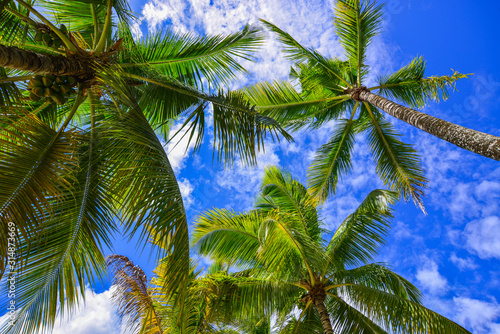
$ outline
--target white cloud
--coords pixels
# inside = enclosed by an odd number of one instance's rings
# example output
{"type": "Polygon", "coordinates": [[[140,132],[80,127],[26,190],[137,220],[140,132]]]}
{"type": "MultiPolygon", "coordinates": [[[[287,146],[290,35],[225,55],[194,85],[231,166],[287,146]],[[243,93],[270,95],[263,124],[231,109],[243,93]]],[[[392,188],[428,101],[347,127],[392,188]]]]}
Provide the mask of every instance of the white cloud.
{"type": "Polygon", "coordinates": [[[499,333],[500,324],[493,322],[498,319],[500,315],[500,306],[494,299],[490,302],[483,301],[464,297],[455,297],[453,300],[456,306],[457,313],[455,318],[458,322],[472,328],[473,333],[499,333]]]}
{"type": "Polygon", "coordinates": [[[189,180],[190,179],[183,178],[178,180],[179,187],[183,200],[185,208],[188,209],[194,202],[194,198],[192,194],[194,189],[194,187],[189,180]]]}
{"type": "Polygon", "coordinates": [[[478,254],[478,256],[485,259],[490,258],[495,258],[500,259],[500,218],[497,216],[490,216],[485,218],[473,221],[467,224],[465,230],[465,234],[467,241],[467,248],[478,254]]]}
{"type": "Polygon", "coordinates": [[[176,136],[166,145],[165,150],[167,153],[168,158],[173,169],[177,175],[185,166],[185,159],[189,153],[191,149],[195,146],[195,139],[198,132],[196,131],[190,143],[189,140],[190,133],[188,133],[186,135],[187,129],[185,128],[181,130],[183,124],[182,119],[172,127],[171,132],[171,136],[176,136]]]}
{"type": "Polygon", "coordinates": [[[452,253],[450,257],[451,262],[457,266],[460,270],[473,270],[479,267],[478,266],[472,258],[461,258],[456,255],[456,253],[452,253]]]}
{"type": "Polygon", "coordinates": [[[436,295],[440,295],[445,293],[448,289],[448,283],[447,279],[440,274],[438,269],[438,265],[433,261],[427,259],[425,265],[418,270],[416,276],[417,279],[424,288],[428,290],[431,294],[436,295]]]}
{"type": "Polygon", "coordinates": [[[266,151],[258,153],[257,157],[258,161],[257,166],[250,167],[245,165],[240,161],[237,161],[232,167],[219,172],[215,177],[215,181],[218,187],[222,189],[229,190],[231,193],[227,206],[233,208],[235,202],[245,207],[245,210],[250,209],[253,203],[253,198],[260,188],[260,184],[266,167],[272,165],[279,165],[280,159],[275,151],[276,145],[267,141],[266,146],[266,151]]]}
{"type": "Polygon", "coordinates": [[[86,301],[68,318],[57,321],[52,334],[121,334],[120,326],[118,324],[118,318],[111,300],[111,290],[96,294],[87,288],[86,291],[86,301]]]}
{"type": "MultiPolygon", "coordinates": [[[[157,29],[165,23],[171,24],[174,29],[184,32],[196,30],[201,33],[212,34],[226,34],[238,31],[247,24],[258,24],[258,19],[264,19],[273,23],[289,33],[300,42],[307,46],[312,47],[329,56],[341,56],[341,47],[335,37],[331,17],[331,1],[301,1],[291,2],[284,0],[249,0],[245,1],[233,0],[220,0],[216,1],[204,0],[151,0],[144,7],[142,13],[151,31],[157,29]]],[[[287,76],[291,65],[280,53],[279,45],[274,38],[267,38],[258,57],[258,62],[254,63],[245,62],[245,66],[254,76],[253,80],[268,80],[274,78],[283,78],[287,76]]],[[[237,81],[240,85],[248,82],[248,76],[240,76],[237,81]]]]}

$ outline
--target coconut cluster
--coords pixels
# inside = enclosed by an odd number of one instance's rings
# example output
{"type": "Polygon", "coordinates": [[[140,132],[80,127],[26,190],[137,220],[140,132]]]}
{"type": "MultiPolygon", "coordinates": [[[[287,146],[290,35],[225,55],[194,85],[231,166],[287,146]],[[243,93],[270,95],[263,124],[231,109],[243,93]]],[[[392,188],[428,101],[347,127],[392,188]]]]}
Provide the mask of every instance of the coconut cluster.
{"type": "MultiPolygon", "coordinates": [[[[40,27],[35,28],[36,32],[35,39],[35,41],[42,42],[47,46],[49,47],[53,47],[57,49],[63,45],[63,42],[55,32],[44,26],[40,26],[40,27]]],[[[68,31],[65,25],[61,24],[59,29],[63,34],[68,35],[68,31]]]]}
{"type": "Polygon", "coordinates": [[[30,92],[30,99],[33,101],[38,101],[44,98],[51,99],[57,104],[61,105],[67,102],[69,96],[75,93],[75,87],[77,83],[77,79],[72,76],[37,75],[30,79],[28,85],[28,89],[30,92]]]}

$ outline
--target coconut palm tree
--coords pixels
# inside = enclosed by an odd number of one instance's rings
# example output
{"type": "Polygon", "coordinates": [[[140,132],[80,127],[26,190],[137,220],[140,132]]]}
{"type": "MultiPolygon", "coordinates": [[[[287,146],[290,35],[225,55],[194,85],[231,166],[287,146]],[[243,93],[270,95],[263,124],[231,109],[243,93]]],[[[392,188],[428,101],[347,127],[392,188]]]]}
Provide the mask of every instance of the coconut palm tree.
{"type": "MultiPolygon", "coordinates": [[[[136,21],[125,0],[14,0],[0,2],[0,233],[12,238],[0,238],[0,276],[2,288],[8,288],[7,280],[16,282],[16,324],[6,323],[1,329],[2,333],[33,333],[43,326],[52,327],[57,313],[68,312],[78,302],[87,282],[92,287],[104,279],[106,266],[102,249],[111,246],[112,233],[118,230],[137,238],[142,245],[150,238],[161,239],[167,246],[156,250],[157,259],[169,254],[170,270],[175,273],[167,283],[170,294],[183,287],[189,273],[189,247],[186,217],[179,188],[164,148],[173,121],[183,122],[183,131],[197,150],[201,146],[209,108],[214,130],[214,154],[218,160],[230,165],[236,155],[249,164],[254,163],[256,154],[266,136],[287,135],[273,119],[259,114],[245,102],[240,94],[221,90],[223,85],[235,78],[235,73],[244,71],[237,61],[241,58],[250,59],[262,40],[259,29],[247,27],[233,35],[200,37],[163,30],[135,39],[131,28],[136,21]]],[[[11,302],[2,298],[1,305],[11,302]]]]}
{"type": "Polygon", "coordinates": [[[380,76],[375,84],[367,88],[370,68],[366,61],[367,50],[376,35],[380,32],[383,14],[383,6],[367,0],[337,0],[334,9],[334,23],[339,42],[344,47],[344,55],[342,59],[326,57],[314,50],[301,45],[289,34],[269,22],[262,21],[284,45],[284,53],[294,63],[290,76],[300,82],[300,92],[288,82],[261,83],[244,90],[249,100],[261,111],[296,129],[306,125],[316,128],[331,120],[336,120],[331,139],[319,149],[309,171],[308,182],[312,191],[322,200],[334,193],[338,180],[351,169],[351,155],[356,136],[362,132],[367,134],[369,146],[377,166],[376,170],[385,184],[402,193],[405,198],[412,196],[416,202],[421,203],[422,188],[426,182],[418,157],[412,147],[400,141],[399,136],[389,121],[384,116],[381,111],[453,144],[489,158],[500,160],[500,137],[472,130],[428,115],[410,108],[422,108],[430,102],[448,98],[448,90],[455,87],[456,81],[468,76],[455,71],[451,76],[425,77],[426,63],[422,57],[417,57],[408,64],[390,75],[380,76]]]}
{"type": "Polygon", "coordinates": [[[154,271],[154,276],[149,283],[146,276],[139,266],[133,264],[127,257],[119,255],[111,255],[106,258],[108,266],[113,274],[112,299],[114,305],[121,320],[121,326],[127,328],[127,333],[147,334],[170,333],[194,333],[227,334],[239,333],[252,334],[271,334],[269,318],[251,320],[247,318],[244,323],[236,323],[232,315],[235,309],[241,308],[241,304],[233,303],[235,290],[234,280],[242,273],[232,274],[228,273],[227,266],[212,265],[203,276],[200,270],[196,270],[196,263],[191,260],[191,268],[185,295],[168,295],[164,289],[164,279],[170,275],[170,270],[162,260],[154,271]]]}
{"type": "MultiPolygon", "coordinates": [[[[249,272],[246,276],[241,275],[233,284],[239,288],[233,294],[248,310],[241,315],[248,316],[255,312],[268,312],[274,310],[287,313],[291,311],[290,304],[294,304],[302,313],[298,320],[313,320],[308,311],[319,317],[325,334],[346,333],[469,333],[466,329],[421,305],[421,294],[414,285],[382,264],[371,263],[389,231],[392,214],[391,206],[398,196],[395,192],[384,190],[373,190],[351,214],[334,231],[324,230],[317,205],[306,188],[289,174],[275,167],[269,167],[265,173],[254,211],[239,213],[224,209],[216,209],[203,213],[197,220],[193,234],[194,247],[201,255],[208,256],[215,261],[229,263],[249,272]]],[[[299,330],[301,326],[297,320],[294,330],[299,330]]],[[[327,222],[330,227],[335,222],[327,222]]]]}

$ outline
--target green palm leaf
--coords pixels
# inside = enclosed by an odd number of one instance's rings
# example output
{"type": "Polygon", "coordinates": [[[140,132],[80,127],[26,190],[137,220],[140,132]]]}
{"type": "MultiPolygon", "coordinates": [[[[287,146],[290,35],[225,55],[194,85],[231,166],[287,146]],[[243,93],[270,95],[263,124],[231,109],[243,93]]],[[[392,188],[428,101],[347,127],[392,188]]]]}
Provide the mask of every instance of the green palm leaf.
{"type": "Polygon", "coordinates": [[[364,106],[370,115],[366,125],[368,133],[368,140],[373,157],[377,165],[376,171],[386,185],[399,192],[405,200],[411,196],[415,202],[425,212],[422,199],[423,191],[427,180],[423,175],[423,171],[418,154],[411,146],[400,141],[399,137],[391,123],[387,121],[382,117],[378,117],[371,111],[373,107],[364,102],[364,106]]]}
{"type": "Polygon", "coordinates": [[[361,285],[351,285],[343,288],[342,291],[357,309],[375,322],[389,329],[394,333],[428,333],[432,332],[439,333],[470,333],[466,329],[446,318],[412,301],[398,297],[389,293],[361,285]]]}
{"type": "Polygon", "coordinates": [[[372,40],[380,31],[383,5],[376,5],[375,2],[363,0],[337,0],[335,8],[335,15],[334,22],[337,34],[349,60],[351,66],[357,69],[357,84],[361,87],[361,81],[365,71],[366,51],[372,40]]]}
{"type": "Polygon", "coordinates": [[[423,57],[417,57],[407,65],[390,75],[379,77],[378,82],[378,86],[371,89],[378,89],[381,95],[393,99],[398,100],[408,105],[413,108],[421,108],[432,101],[440,102],[439,101],[448,99],[449,95],[448,88],[455,89],[454,83],[460,79],[468,77],[470,75],[461,74],[455,71],[452,76],[430,77],[424,77],[426,65],[423,57]]]}
{"type": "Polygon", "coordinates": [[[321,147],[318,151],[308,171],[308,183],[311,193],[321,201],[327,200],[325,199],[334,194],[336,186],[340,178],[348,172],[351,168],[351,154],[354,143],[356,130],[356,121],[344,119],[338,121],[334,129],[334,133],[329,142],[321,147]]]}
{"type": "MultiPolygon", "coordinates": [[[[145,37],[134,43],[134,48],[123,55],[125,59],[121,67],[130,68],[141,66],[151,66],[166,76],[176,78],[182,82],[200,87],[203,85],[202,79],[208,80],[209,84],[217,85],[223,79],[222,83],[227,83],[235,78],[234,72],[245,72],[244,68],[237,62],[236,58],[252,59],[252,54],[262,44],[262,34],[258,28],[247,26],[243,30],[227,36],[221,35],[198,37],[190,33],[184,34],[179,34],[169,30],[165,31],[160,31],[145,37]]],[[[125,34],[127,41],[134,38],[131,34],[125,34]]]]}
{"type": "Polygon", "coordinates": [[[392,211],[390,207],[396,201],[397,197],[396,193],[384,190],[375,190],[369,193],[358,207],[339,227],[333,236],[326,250],[329,260],[325,270],[333,270],[328,266],[334,265],[341,269],[345,266],[352,266],[366,263],[371,260],[376,253],[380,245],[383,244],[389,228],[389,219],[392,218],[392,211]]]}

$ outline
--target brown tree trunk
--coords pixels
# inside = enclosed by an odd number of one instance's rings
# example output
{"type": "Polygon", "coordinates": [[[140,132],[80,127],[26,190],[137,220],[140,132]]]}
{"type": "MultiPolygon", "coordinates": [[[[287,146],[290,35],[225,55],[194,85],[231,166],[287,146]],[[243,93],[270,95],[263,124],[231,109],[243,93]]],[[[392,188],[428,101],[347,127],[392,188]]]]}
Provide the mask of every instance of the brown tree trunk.
{"type": "Polygon", "coordinates": [[[61,56],[44,55],[27,50],[20,49],[16,47],[0,45],[0,66],[15,69],[28,71],[41,74],[50,74],[59,76],[64,75],[71,75],[75,76],[89,73],[91,69],[88,63],[76,59],[72,59],[61,56]]]}
{"type": "Polygon", "coordinates": [[[500,161],[500,137],[477,131],[451,123],[418,111],[405,107],[363,89],[359,94],[359,100],[367,102],[377,107],[390,115],[422,130],[462,148],[489,158],[500,161]]]}
{"type": "Polygon", "coordinates": [[[321,321],[324,333],[325,334],[334,334],[330,318],[330,316],[327,310],[323,300],[322,300],[318,298],[314,299],[314,304],[320,316],[321,321]]]}

